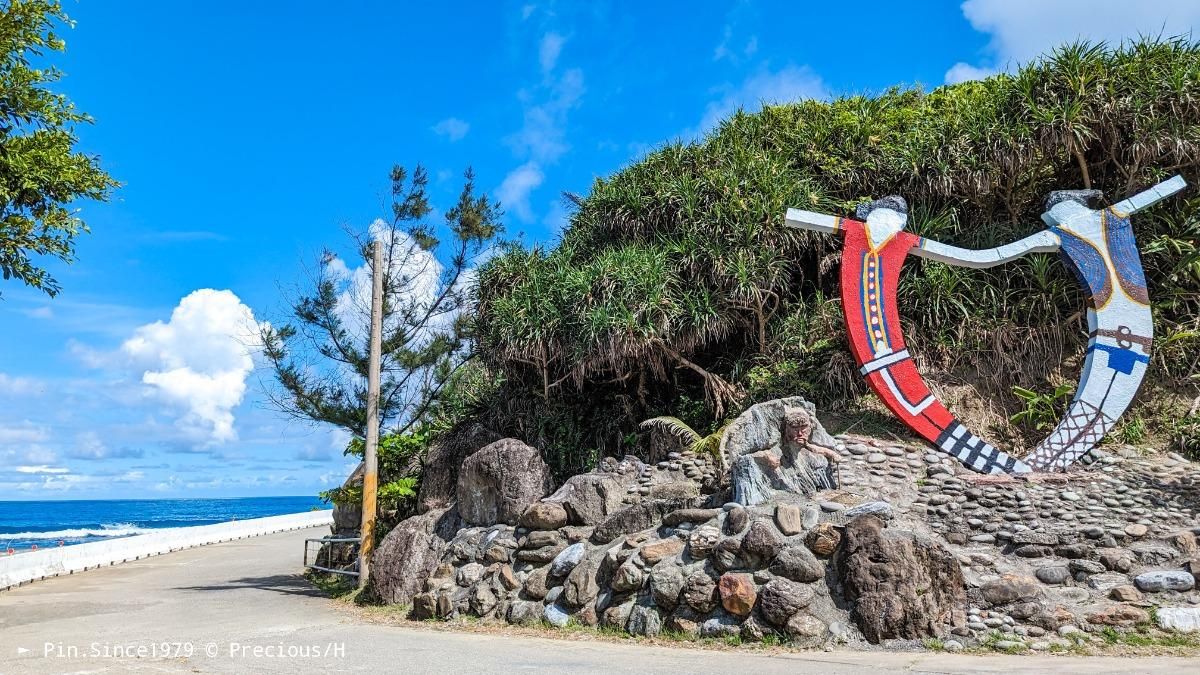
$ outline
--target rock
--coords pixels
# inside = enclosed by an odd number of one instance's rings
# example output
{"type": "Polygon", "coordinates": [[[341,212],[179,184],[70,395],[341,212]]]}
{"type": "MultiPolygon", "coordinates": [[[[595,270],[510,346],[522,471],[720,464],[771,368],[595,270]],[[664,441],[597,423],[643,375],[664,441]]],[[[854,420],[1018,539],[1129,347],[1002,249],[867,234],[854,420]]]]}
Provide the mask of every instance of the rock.
{"type": "Polygon", "coordinates": [[[622,500],[634,476],[625,477],[609,473],[592,472],[571,477],[556,491],[543,501],[562,505],[572,523],[586,525],[595,525],[601,523],[608,517],[622,508],[622,500]]]}
{"type": "Polygon", "coordinates": [[[669,562],[663,562],[653,567],[650,573],[650,583],[651,593],[656,605],[667,611],[674,609],[679,603],[680,596],[684,586],[684,577],[682,569],[669,562]]]}
{"type": "Polygon", "coordinates": [[[1114,548],[1108,548],[1100,550],[1099,557],[1099,561],[1109,570],[1124,573],[1128,573],[1132,568],[1135,563],[1134,555],[1124,549],[1114,548]]]}
{"type": "Polygon", "coordinates": [[[409,615],[410,620],[421,621],[431,619],[436,616],[436,594],[428,592],[423,592],[414,596],[412,602],[412,608],[409,615]]]}
{"type": "Polygon", "coordinates": [[[701,614],[708,614],[716,605],[718,600],[717,583],[708,573],[701,570],[692,573],[684,582],[682,597],[687,606],[701,614]]]}
{"type": "Polygon", "coordinates": [[[1105,572],[1105,568],[1103,564],[1093,561],[1082,559],[1070,560],[1068,567],[1073,573],[1088,576],[1105,572]]]}
{"type": "Polygon", "coordinates": [[[803,509],[802,518],[802,525],[805,530],[812,529],[818,524],[821,514],[821,510],[817,504],[809,504],[803,509]]]}
{"type": "Polygon", "coordinates": [[[566,525],[568,521],[568,517],[564,508],[560,504],[543,501],[534,503],[528,506],[517,522],[519,526],[534,530],[555,530],[566,525]]]}
{"type": "Polygon", "coordinates": [[[600,622],[604,626],[620,630],[625,630],[634,604],[632,598],[629,601],[616,605],[608,607],[602,613],[600,622]]]}
{"type": "Polygon", "coordinates": [[[661,499],[694,498],[700,496],[700,490],[699,485],[690,480],[684,480],[652,485],[648,496],[652,499],[661,499]]]}
{"type": "Polygon", "coordinates": [[[749,522],[749,514],[747,510],[739,505],[727,512],[724,522],[724,532],[728,535],[736,535],[742,532],[746,527],[749,522]]]}
{"type": "Polygon", "coordinates": [[[963,620],[960,609],[966,602],[963,574],[957,559],[936,541],[910,532],[884,531],[884,521],[876,515],[858,517],[846,526],[844,542],[838,551],[836,567],[846,598],[854,603],[852,615],[866,639],[873,643],[892,638],[917,639],[936,636],[944,623],[961,624],[963,620]]]}
{"type": "Polygon", "coordinates": [[[776,507],[775,516],[776,522],[779,529],[783,534],[789,536],[799,534],[804,531],[802,510],[796,504],[781,504],[776,507]]]}
{"type": "Polygon", "coordinates": [[[607,552],[604,548],[597,548],[585,556],[570,571],[563,583],[563,599],[566,605],[571,608],[581,608],[595,600],[600,591],[601,581],[600,577],[602,562],[607,552]]]}
{"type": "Polygon", "coordinates": [[[707,638],[719,638],[732,636],[740,634],[739,618],[726,613],[722,612],[717,615],[703,622],[700,631],[701,636],[707,638]]]}
{"type": "Polygon", "coordinates": [[[775,634],[774,630],[756,616],[752,614],[742,623],[739,634],[743,641],[754,642],[759,642],[763,640],[765,636],[775,634]]]}
{"type": "Polygon", "coordinates": [[[421,589],[425,580],[441,561],[442,554],[462,524],[456,509],[452,507],[434,510],[403,520],[389,531],[372,555],[369,582],[370,594],[384,603],[407,605],[421,589]]]}
{"type": "Polygon", "coordinates": [[[515,590],[520,584],[515,577],[514,572],[511,566],[507,564],[502,564],[495,567],[495,577],[504,589],[508,591],[515,590]]]}
{"type": "Polygon", "coordinates": [[[693,530],[688,539],[688,553],[692,559],[700,560],[708,557],[717,545],[720,539],[720,532],[715,527],[707,526],[703,526],[693,530]]]}
{"type": "Polygon", "coordinates": [[[1057,535],[1029,530],[1025,530],[1014,533],[1012,537],[1013,544],[1020,545],[1029,545],[1054,546],[1059,543],[1059,539],[1057,535]]]}
{"type": "Polygon", "coordinates": [[[1116,586],[1126,585],[1129,583],[1129,579],[1126,575],[1112,572],[1103,573],[1092,575],[1087,577],[1087,587],[1106,593],[1116,586]]]}
{"type": "Polygon", "coordinates": [[[724,572],[733,569],[739,568],[743,566],[740,556],[740,541],[735,538],[725,538],[719,542],[713,553],[710,557],[714,568],[720,572],[724,572]]]}
{"type": "MultiPolygon", "coordinates": [[[[333,523],[333,535],[341,537],[357,536],[361,525],[361,500],[349,503],[341,503],[335,502],[332,511],[333,523]]],[[[361,461],[343,483],[342,488],[360,488],[363,481],[364,465],[361,461]]]]}
{"type": "Polygon", "coordinates": [[[805,543],[816,555],[831,556],[841,542],[842,534],[830,523],[820,523],[809,531],[805,538],[805,543]]]}
{"type": "Polygon", "coordinates": [[[543,611],[543,619],[548,623],[558,628],[562,628],[568,625],[570,617],[565,609],[555,604],[547,604],[543,611]]]}
{"type": "Polygon", "coordinates": [[[614,574],[611,584],[612,591],[621,592],[626,592],[640,589],[645,579],[645,573],[639,566],[635,564],[631,558],[621,565],[614,574]]]}
{"type": "Polygon", "coordinates": [[[783,539],[769,521],[755,520],[741,540],[740,555],[745,564],[754,568],[766,566],[772,561],[783,546],[783,539]]]}
{"type": "Polygon", "coordinates": [[[530,625],[538,623],[542,619],[543,613],[543,605],[539,602],[520,600],[515,600],[510,603],[506,618],[509,623],[521,625],[530,625]]]}
{"type": "Polygon", "coordinates": [[[1172,608],[1160,608],[1156,610],[1156,619],[1160,628],[1185,633],[1200,632],[1200,607],[1181,608],[1174,607],[1172,608]]]}
{"type": "Polygon", "coordinates": [[[665,627],[670,631],[686,635],[690,637],[699,637],[700,633],[701,623],[703,617],[685,605],[681,605],[669,616],[665,623],[665,627]]]}
{"type": "Polygon", "coordinates": [[[764,618],[774,626],[783,627],[792,616],[809,605],[816,595],[810,586],[785,579],[776,578],[766,584],[759,595],[759,608],[764,618]]]}
{"type": "Polygon", "coordinates": [[[684,508],[692,508],[692,499],[671,499],[669,500],[646,500],[615,512],[596,527],[591,538],[594,543],[601,544],[609,543],[621,536],[657,527],[661,524],[664,516],[669,513],[684,508]]]}
{"type": "MultiPolygon", "coordinates": [[[[792,397],[757,404],[744,411],[726,430],[721,438],[720,455],[728,461],[734,489],[734,500],[744,505],[757,505],[770,499],[774,490],[783,490],[808,496],[820,489],[837,488],[828,459],[785,436],[784,423],[793,427],[803,424],[811,428],[811,441],[826,447],[833,447],[838,443],[827,434],[817,418],[814,405],[799,397],[792,397]]],[[[785,435],[807,435],[801,430],[792,430],[785,435]]]]}
{"type": "Polygon", "coordinates": [[[746,617],[751,612],[757,599],[757,591],[751,576],[747,574],[731,573],[724,573],[717,584],[723,608],[735,616],[746,617]]]}
{"type": "Polygon", "coordinates": [[[550,565],[549,574],[554,577],[563,577],[570,573],[573,568],[582,560],[587,550],[586,544],[581,542],[568,546],[555,556],[550,565]]]}
{"type": "Polygon", "coordinates": [[[645,544],[639,551],[640,555],[647,565],[652,566],[656,564],[661,560],[675,556],[681,553],[684,548],[684,542],[676,536],[645,544]]]}
{"type": "Polygon", "coordinates": [[[1110,589],[1108,596],[1112,599],[1124,602],[1140,602],[1144,597],[1140,591],[1135,587],[1130,585],[1123,585],[1110,589]]]}
{"type": "Polygon", "coordinates": [[[1092,557],[1094,550],[1090,544],[1084,543],[1074,543],[1072,544],[1065,544],[1058,546],[1055,550],[1056,555],[1069,559],[1088,559],[1092,557]]]}
{"type": "Polygon", "coordinates": [[[992,606],[998,606],[1038,599],[1041,593],[1037,580],[1027,576],[1016,574],[1006,574],[981,586],[980,591],[983,598],[992,606]]]}
{"type": "Polygon", "coordinates": [[[1189,572],[1181,571],[1150,571],[1136,576],[1133,581],[1139,589],[1145,592],[1160,592],[1169,590],[1176,591],[1190,591],[1195,585],[1195,580],[1189,572]]]}
{"type": "Polygon", "coordinates": [[[487,617],[495,608],[497,604],[497,598],[487,583],[476,583],[470,590],[468,595],[470,611],[477,616],[482,617],[487,617]]]}
{"type": "Polygon", "coordinates": [[[1054,566],[1040,567],[1035,571],[1035,575],[1039,581],[1051,585],[1057,585],[1066,583],[1071,577],[1070,572],[1066,566],[1054,566]]]}
{"type": "Polygon", "coordinates": [[[1129,547],[1132,552],[1143,565],[1152,566],[1163,566],[1172,564],[1179,555],[1173,547],[1161,544],[1149,542],[1140,542],[1129,547]]]}
{"type": "Polygon", "coordinates": [[[890,504],[885,501],[875,501],[862,504],[846,509],[843,513],[847,521],[849,521],[863,515],[874,515],[879,517],[884,520],[890,519],[893,515],[893,510],[890,504]]]}
{"type": "Polygon", "coordinates": [[[670,526],[675,526],[684,523],[704,523],[716,517],[722,513],[721,509],[689,508],[671,512],[664,516],[663,521],[663,525],[670,526]]]}
{"type": "Polygon", "coordinates": [[[1148,622],[1150,618],[1149,614],[1145,611],[1133,606],[1122,604],[1110,606],[1101,611],[1090,614],[1087,618],[1088,622],[1099,625],[1120,626],[1130,626],[1141,623],[1148,622]]]}
{"type": "Polygon", "coordinates": [[[662,624],[661,617],[655,607],[635,604],[630,613],[626,630],[632,635],[655,636],[661,632],[662,624]]]}
{"type": "Polygon", "coordinates": [[[462,566],[457,570],[456,577],[456,584],[462,587],[470,587],[481,579],[485,570],[484,566],[478,563],[473,562],[462,566]]]}
{"type": "Polygon", "coordinates": [[[543,599],[546,595],[548,591],[547,580],[549,569],[548,567],[541,567],[531,572],[525,581],[523,588],[524,593],[531,598],[539,600],[543,599]]]}
{"type": "Polygon", "coordinates": [[[797,646],[806,647],[815,646],[823,641],[828,630],[826,624],[819,619],[805,612],[798,612],[787,621],[785,630],[797,646]]]}
{"type": "Polygon", "coordinates": [[[563,586],[556,586],[549,589],[543,601],[546,604],[555,604],[561,596],[563,591],[563,586]]]}
{"type": "Polygon", "coordinates": [[[1139,538],[1143,537],[1147,534],[1148,530],[1147,526],[1135,523],[1126,526],[1124,529],[1125,534],[1132,538],[1139,538]]]}
{"type": "Polygon", "coordinates": [[[457,491],[458,510],[466,523],[485,525],[497,523],[515,524],[528,505],[545,496],[549,489],[551,480],[549,468],[542,459],[539,451],[515,439],[508,438],[493,442],[466,458],[459,473],[457,491]]]}
{"type": "Polygon", "coordinates": [[[770,572],[796,582],[808,583],[818,581],[825,577],[825,567],[805,545],[791,544],[784,547],[776,556],[770,568],[770,572]]]}

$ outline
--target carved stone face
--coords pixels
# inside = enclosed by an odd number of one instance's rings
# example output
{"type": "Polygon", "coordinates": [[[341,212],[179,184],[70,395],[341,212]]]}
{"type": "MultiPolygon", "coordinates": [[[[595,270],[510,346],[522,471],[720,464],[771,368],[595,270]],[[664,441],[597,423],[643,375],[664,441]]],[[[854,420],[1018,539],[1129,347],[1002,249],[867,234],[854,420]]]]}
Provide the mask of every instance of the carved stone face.
{"type": "Polygon", "coordinates": [[[802,446],[810,440],[813,429],[813,422],[806,410],[791,410],[785,416],[782,431],[783,441],[802,446]]]}

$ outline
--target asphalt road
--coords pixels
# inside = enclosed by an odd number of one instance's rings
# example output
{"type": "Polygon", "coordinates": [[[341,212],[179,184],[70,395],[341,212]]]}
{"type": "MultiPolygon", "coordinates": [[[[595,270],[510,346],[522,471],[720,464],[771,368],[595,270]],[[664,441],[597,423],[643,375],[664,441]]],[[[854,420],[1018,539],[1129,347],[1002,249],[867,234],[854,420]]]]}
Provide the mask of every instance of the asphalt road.
{"type": "Polygon", "coordinates": [[[0,673],[252,672],[257,673],[360,672],[390,673],[611,672],[664,673],[807,673],[860,675],[864,672],[947,673],[1142,673],[1194,675],[1200,671],[1198,660],[1173,658],[1131,659],[1040,656],[981,656],[923,653],[812,652],[778,656],[598,642],[507,637],[365,623],[323,596],[299,576],[303,538],[322,534],[322,527],[209,546],[35,583],[0,593],[0,673]]]}

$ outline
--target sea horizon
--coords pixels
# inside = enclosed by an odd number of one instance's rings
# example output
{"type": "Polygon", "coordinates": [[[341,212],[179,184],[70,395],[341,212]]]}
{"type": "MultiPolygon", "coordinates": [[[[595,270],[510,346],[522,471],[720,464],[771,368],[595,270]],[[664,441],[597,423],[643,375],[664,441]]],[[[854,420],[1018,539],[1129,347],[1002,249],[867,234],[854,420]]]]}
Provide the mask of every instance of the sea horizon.
{"type": "Polygon", "coordinates": [[[136,535],[163,529],[197,526],[332,508],[314,495],[204,498],[198,497],[50,500],[0,500],[0,555],[21,553],[40,548],[73,545],[136,535]]]}

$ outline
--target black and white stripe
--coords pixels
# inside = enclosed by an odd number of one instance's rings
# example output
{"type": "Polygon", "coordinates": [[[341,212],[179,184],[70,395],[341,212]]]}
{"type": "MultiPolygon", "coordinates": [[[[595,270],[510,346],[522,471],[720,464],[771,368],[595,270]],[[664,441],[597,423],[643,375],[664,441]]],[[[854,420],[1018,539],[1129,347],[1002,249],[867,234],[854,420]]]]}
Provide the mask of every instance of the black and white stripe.
{"type": "Polygon", "coordinates": [[[935,443],[942,451],[956,458],[965,466],[978,472],[990,474],[1013,473],[1022,473],[1031,470],[1024,463],[1000,451],[965,428],[962,424],[955,420],[939,435],[935,443]]]}

